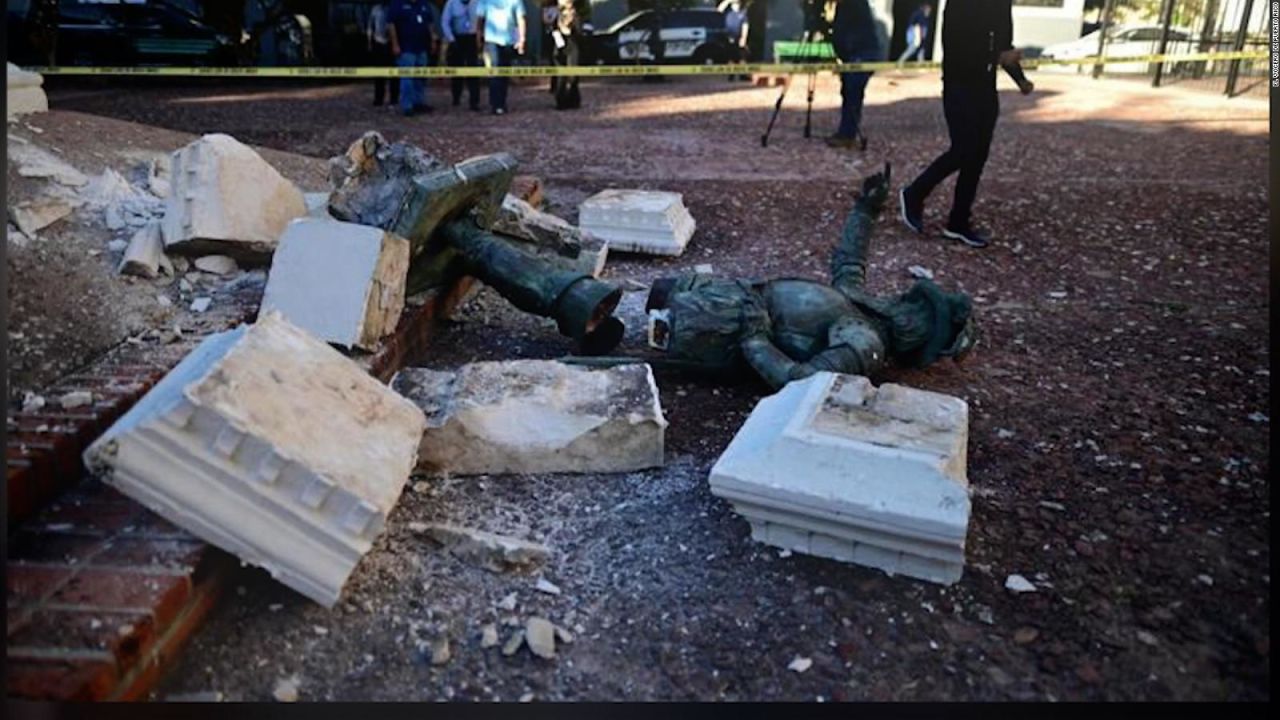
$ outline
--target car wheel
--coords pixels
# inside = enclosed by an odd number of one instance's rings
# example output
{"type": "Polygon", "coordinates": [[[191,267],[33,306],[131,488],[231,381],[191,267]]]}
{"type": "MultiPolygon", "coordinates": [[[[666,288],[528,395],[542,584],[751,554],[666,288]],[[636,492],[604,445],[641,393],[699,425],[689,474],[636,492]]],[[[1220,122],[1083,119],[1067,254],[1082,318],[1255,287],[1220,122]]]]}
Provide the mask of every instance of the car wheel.
{"type": "Polygon", "coordinates": [[[716,53],[705,45],[697,48],[692,57],[692,64],[699,65],[713,65],[720,62],[716,53]]]}

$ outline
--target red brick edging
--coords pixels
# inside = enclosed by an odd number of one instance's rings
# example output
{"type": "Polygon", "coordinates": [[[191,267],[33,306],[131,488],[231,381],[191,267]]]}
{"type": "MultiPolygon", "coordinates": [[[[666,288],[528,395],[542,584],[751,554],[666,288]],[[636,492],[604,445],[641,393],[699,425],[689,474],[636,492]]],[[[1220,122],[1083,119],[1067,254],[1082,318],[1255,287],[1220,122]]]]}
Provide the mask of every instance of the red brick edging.
{"type": "MultiPolygon", "coordinates": [[[[86,478],[80,455],[87,446],[135,403],[195,346],[198,336],[173,345],[152,347],[145,363],[136,359],[147,350],[127,344],[107,354],[87,371],[62,380],[45,394],[50,403],[71,390],[89,389],[96,395],[93,405],[66,411],[19,412],[11,416],[8,446],[8,478],[10,531],[7,564],[7,694],[12,697],[41,700],[132,700],[145,698],[214,605],[238,563],[235,558],[179,529],[94,478],[86,478]]],[[[386,339],[378,352],[359,361],[384,383],[400,368],[426,353],[437,318],[447,316],[466,296],[475,281],[465,277],[446,290],[430,293],[423,305],[406,309],[394,334],[386,339]]],[[[226,328],[252,315],[242,307],[224,318],[226,328]]]]}

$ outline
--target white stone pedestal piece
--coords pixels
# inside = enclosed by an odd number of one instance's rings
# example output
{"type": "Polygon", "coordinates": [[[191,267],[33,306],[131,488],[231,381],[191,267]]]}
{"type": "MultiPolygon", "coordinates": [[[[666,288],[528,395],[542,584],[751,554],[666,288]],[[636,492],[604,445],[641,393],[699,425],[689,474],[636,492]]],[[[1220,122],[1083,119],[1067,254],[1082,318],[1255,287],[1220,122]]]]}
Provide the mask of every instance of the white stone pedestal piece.
{"type": "Polygon", "coordinates": [[[670,256],[681,256],[695,229],[695,222],[684,205],[681,194],[670,192],[610,189],[601,192],[585,200],[579,208],[579,228],[605,241],[611,250],[670,256]]]}
{"type": "Polygon", "coordinates": [[[48,103],[46,94],[42,87],[43,78],[40,74],[23,70],[10,62],[7,66],[6,95],[7,107],[7,118],[11,119],[20,115],[48,111],[48,103]]]}
{"type": "Polygon", "coordinates": [[[651,368],[644,364],[595,369],[542,360],[469,363],[455,372],[408,368],[397,374],[391,385],[426,412],[427,424],[419,451],[418,471],[429,474],[466,474],[627,472],[662,465],[665,425],[651,368]]]}
{"type": "Polygon", "coordinates": [[[865,377],[822,373],[792,383],[760,402],[711,471],[711,493],[726,499],[750,522],[754,539],[791,550],[879,568],[886,571],[949,585],[961,578],[970,505],[966,472],[968,424],[968,405],[958,398],[891,384],[875,389],[865,377]]]}
{"type": "Polygon", "coordinates": [[[226,134],[208,134],[175,152],[171,161],[170,191],[166,199],[162,228],[166,249],[193,255],[228,254],[242,261],[267,262],[285,226],[292,220],[308,213],[302,193],[252,149],[226,134]]]}
{"type": "Polygon", "coordinates": [[[208,337],[84,453],[85,463],[107,482],[175,524],[267,571],[284,583],[321,604],[332,607],[351,571],[379,534],[412,469],[425,422],[421,411],[367,374],[339,352],[286,322],[278,313],[270,313],[254,324],[208,337]]]}
{"type": "Polygon", "coordinates": [[[292,323],[321,339],[348,348],[357,347],[373,352],[383,337],[393,332],[404,308],[406,279],[409,265],[410,243],[403,238],[375,227],[327,219],[303,218],[291,222],[286,229],[274,254],[261,306],[261,313],[278,310],[292,323]]]}

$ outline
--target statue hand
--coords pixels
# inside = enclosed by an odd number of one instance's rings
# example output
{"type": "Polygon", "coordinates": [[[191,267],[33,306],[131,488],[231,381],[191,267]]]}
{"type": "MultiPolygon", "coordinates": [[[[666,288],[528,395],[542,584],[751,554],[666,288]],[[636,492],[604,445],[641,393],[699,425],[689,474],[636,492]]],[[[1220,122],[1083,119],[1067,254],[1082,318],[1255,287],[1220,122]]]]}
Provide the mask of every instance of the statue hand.
{"type": "Polygon", "coordinates": [[[862,186],[860,202],[872,212],[877,213],[883,208],[888,198],[890,190],[890,180],[891,168],[887,162],[884,170],[865,178],[862,186]]]}

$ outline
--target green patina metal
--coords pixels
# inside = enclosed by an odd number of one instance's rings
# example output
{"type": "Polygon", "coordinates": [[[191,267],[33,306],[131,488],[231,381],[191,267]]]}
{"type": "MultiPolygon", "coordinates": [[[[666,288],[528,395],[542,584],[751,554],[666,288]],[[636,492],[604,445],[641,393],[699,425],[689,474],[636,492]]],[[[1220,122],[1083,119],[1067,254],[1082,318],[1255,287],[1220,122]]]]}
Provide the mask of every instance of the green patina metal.
{"type": "Polygon", "coordinates": [[[410,294],[449,284],[465,274],[481,280],[521,310],[554,319],[561,333],[579,342],[580,351],[590,353],[608,352],[622,338],[622,324],[610,316],[621,297],[621,290],[576,269],[567,261],[555,256],[535,254],[490,231],[517,168],[516,159],[507,152],[477,157],[446,167],[417,148],[400,143],[389,144],[377,133],[368,133],[350,147],[345,155],[331,160],[331,176],[336,186],[329,211],[340,219],[379,226],[410,240],[411,258],[406,290],[410,294]]]}
{"type": "Polygon", "coordinates": [[[648,306],[665,313],[666,356],[677,366],[700,367],[716,374],[754,371],[774,388],[823,370],[875,376],[890,363],[920,368],[944,356],[964,354],[974,339],[970,299],[964,294],[944,292],[929,280],[919,280],[908,292],[892,297],[875,297],[865,292],[866,255],[874,224],[888,196],[889,169],[864,181],[863,192],[847,220],[832,259],[832,285],[794,277],[758,282],[691,273],[656,284],[648,306]]]}

